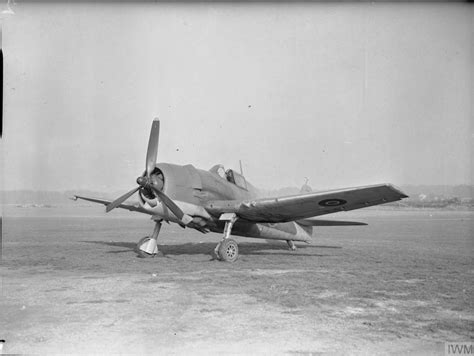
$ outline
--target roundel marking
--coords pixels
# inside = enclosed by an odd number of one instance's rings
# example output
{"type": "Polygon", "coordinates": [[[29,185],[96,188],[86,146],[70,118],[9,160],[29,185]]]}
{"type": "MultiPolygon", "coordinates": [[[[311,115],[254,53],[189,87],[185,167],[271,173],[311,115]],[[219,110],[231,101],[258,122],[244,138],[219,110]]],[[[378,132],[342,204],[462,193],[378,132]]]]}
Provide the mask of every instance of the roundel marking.
{"type": "Polygon", "coordinates": [[[342,199],[326,199],[319,202],[319,205],[327,207],[330,207],[339,206],[347,203],[348,202],[342,199]]]}

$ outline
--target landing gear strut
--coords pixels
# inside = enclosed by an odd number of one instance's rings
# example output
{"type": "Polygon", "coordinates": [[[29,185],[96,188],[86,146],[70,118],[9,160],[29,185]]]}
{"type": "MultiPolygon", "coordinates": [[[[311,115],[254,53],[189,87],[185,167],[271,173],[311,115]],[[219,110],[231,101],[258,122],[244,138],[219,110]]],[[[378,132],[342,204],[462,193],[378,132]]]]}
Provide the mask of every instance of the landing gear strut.
{"type": "Polygon", "coordinates": [[[157,240],[162,224],[162,220],[155,220],[155,227],[152,236],[148,236],[143,238],[137,243],[136,247],[136,251],[139,256],[144,258],[154,257],[158,253],[157,240]]]}
{"type": "Polygon", "coordinates": [[[226,220],[223,238],[221,242],[218,243],[214,251],[214,252],[218,260],[229,262],[235,262],[238,258],[238,246],[236,241],[230,238],[232,228],[234,224],[238,218],[235,213],[221,214],[220,220],[226,220]]]}

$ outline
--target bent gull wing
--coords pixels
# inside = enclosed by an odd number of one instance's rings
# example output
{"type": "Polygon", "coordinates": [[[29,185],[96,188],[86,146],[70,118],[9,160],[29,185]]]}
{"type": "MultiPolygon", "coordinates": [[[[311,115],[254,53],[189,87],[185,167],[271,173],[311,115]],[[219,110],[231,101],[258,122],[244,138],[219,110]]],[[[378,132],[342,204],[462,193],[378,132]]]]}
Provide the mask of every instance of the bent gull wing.
{"type": "Polygon", "coordinates": [[[322,215],[343,211],[353,210],[386,203],[400,200],[408,196],[390,184],[375,185],[309,193],[289,196],[270,198],[257,199],[249,201],[240,201],[234,200],[222,201],[212,201],[206,204],[206,210],[211,214],[217,216],[223,213],[235,213],[241,218],[249,221],[258,222],[271,222],[271,223],[292,221],[322,215]]]}

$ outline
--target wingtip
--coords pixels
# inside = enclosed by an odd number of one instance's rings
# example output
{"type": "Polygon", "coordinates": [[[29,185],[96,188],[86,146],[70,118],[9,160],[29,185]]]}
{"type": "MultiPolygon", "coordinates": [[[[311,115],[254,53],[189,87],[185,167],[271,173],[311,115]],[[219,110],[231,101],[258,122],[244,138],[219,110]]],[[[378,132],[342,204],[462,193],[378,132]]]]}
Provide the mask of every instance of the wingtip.
{"type": "Polygon", "coordinates": [[[408,198],[409,196],[404,193],[400,188],[390,183],[387,183],[387,187],[388,186],[395,191],[400,195],[400,199],[408,198]]]}

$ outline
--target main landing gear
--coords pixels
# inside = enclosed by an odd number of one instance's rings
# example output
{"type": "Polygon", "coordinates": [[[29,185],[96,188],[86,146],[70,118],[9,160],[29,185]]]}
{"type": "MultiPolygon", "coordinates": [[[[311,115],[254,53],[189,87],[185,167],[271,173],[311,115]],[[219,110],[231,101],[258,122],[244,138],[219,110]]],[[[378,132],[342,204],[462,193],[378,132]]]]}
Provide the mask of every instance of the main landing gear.
{"type": "Polygon", "coordinates": [[[155,227],[152,236],[148,236],[143,238],[137,243],[136,248],[137,253],[140,257],[145,258],[154,257],[158,252],[157,240],[162,224],[162,220],[155,220],[155,227]]]}
{"type": "Polygon", "coordinates": [[[235,213],[231,213],[221,214],[220,220],[226,220],[223,238],[221,242],[218,243],[214,251],[214,252],[218,260],[229,262],[235,262],[238,258],[238,246],[236,241],[230,238],[231,231],[234,224],[238,219],[235,213]]]}

